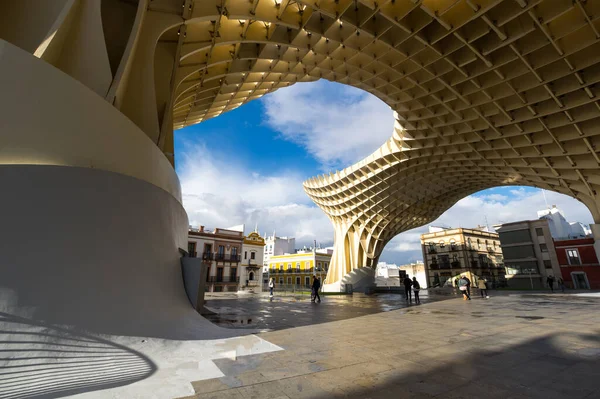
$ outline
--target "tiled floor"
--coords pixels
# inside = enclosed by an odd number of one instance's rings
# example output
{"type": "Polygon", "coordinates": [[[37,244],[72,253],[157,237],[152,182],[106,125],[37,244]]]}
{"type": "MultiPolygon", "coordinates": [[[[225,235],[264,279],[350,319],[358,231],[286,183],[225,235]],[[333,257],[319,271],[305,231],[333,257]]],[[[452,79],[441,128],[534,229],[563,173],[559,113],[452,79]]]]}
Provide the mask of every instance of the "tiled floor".
{"type": "Polygon", "coordinates": [[[499,296],[467,302],[454,299],[343,320],[264,333],[259,337],[286,349],[282,351],[215,361],[226,377],[192,383],[197,394],[191,398],[387,398],[545,398],[600,398],[600,299],[558,295],[499,296]]]}

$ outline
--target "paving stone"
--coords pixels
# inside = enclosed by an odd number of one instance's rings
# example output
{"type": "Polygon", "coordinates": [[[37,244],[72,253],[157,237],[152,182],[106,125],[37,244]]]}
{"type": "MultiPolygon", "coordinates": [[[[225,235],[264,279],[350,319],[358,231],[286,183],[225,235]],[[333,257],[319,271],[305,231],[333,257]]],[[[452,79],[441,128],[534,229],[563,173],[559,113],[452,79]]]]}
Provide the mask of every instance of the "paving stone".
{"type": "Polygon", "coordinates": [[[529,297],[495,296],[493,301],[473,301],[467,304],[455,299],[427,304],[417,308],[405,309],[261,334],[261,338],[284,347],[285,351],[216,361],[226,377],[192,383],[199,397],[238,398],[312,398],[319,399],[342,398],[464,398],[483,397],[487,399],[562,398],[600,398],[596,393],[600,392],[600,336],[597,325],[582,323],[568,323],[563,317],[580,320],[600,312],[600,300],[595,300],[582,309],[575,300],[533,299],[529,297]],[[545,317],[541,321],[516,316],[545,317]],[[571,329],[576,324],[581,330],[571,329]]]}

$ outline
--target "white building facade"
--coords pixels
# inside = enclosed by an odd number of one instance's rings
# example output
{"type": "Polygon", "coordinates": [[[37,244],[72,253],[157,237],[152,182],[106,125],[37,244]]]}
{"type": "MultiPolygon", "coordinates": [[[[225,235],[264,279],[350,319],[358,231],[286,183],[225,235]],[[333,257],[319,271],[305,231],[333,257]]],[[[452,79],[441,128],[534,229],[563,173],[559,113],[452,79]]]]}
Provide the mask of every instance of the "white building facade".
{"type": "Polygon", "coordinates": [[[247,289],[255,292],[262,291],[263,269],[264,252],[265,242],[263,238],[259,235],[257,231],[255,231],[244,237],[242,248],[242,259],[240,263],[240,288],[243,290],[247,289]]]}
{"type": "Polygon", "coordinates": [[[277,237],[274,231],[272,236],[264,237],[265,247],[264,245],[263,266],[263,272],[265,276],[268,271],[269,261],[272,256],[276,256],[288,254],[292,254],[296,252],[295,245],[295,238],[291,237],[277,237]]]}
{"type": "Polygon", "coordinates": [[[552,207],[547,209],[541,210],[537,212],[538,219],[543,219],[547,220],[551,235],[555,239],[568,239],[583,238],[591,236],[591,229],[585,224],[578,222],[568,222],[562,210],[556,207],[556,205],[552,205],[552,207]]]}

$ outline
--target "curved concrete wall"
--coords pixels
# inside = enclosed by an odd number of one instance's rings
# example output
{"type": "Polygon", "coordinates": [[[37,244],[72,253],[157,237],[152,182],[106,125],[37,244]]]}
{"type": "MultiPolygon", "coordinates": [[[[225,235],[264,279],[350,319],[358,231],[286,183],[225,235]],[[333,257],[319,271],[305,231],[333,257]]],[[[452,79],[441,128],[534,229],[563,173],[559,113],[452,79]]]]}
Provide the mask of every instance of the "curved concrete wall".
{"type": "Polygon", "coordinates": [[[87,168],[29,165],[0,165],[0,186],[4,188],[0,200],[3,215],[0,227],[0,306],[3,312],[53,325],[66,325],[94,333],[171,338],[196,338],[203,335],[192,326],[201,318],[190,305],[184,290],[178,248],[185,248],[187,241],[187,216],[181,204],[165,191],[143,181],[119,174],[87,168]]]}
{"type": "Polygon", "coordinates": [[[5,41],[0,40],[0,106],[2,113],[0,123],[0,164],[24,164],[73,166],[111,171],[144,180],[168,192],[181,202],[181,191],[179,181],[169,161],[149,138],[131,121],[111,105],[88,88],[59,70],[5,41]]]}

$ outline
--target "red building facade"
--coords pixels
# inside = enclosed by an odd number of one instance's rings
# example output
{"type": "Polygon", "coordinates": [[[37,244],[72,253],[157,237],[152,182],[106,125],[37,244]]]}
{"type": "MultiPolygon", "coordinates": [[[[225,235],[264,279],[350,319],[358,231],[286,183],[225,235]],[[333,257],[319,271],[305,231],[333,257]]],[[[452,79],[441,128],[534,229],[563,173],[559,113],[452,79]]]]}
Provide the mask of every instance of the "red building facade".
{"type": "Polygon", "coordinates": [[[594,238],[584,238],[582,239],[560,240],[554,241],[557,256],[561,270],[562,277],[567,287],[578,289],[600,289],[600,265],[594,247],[594,238]]]}

